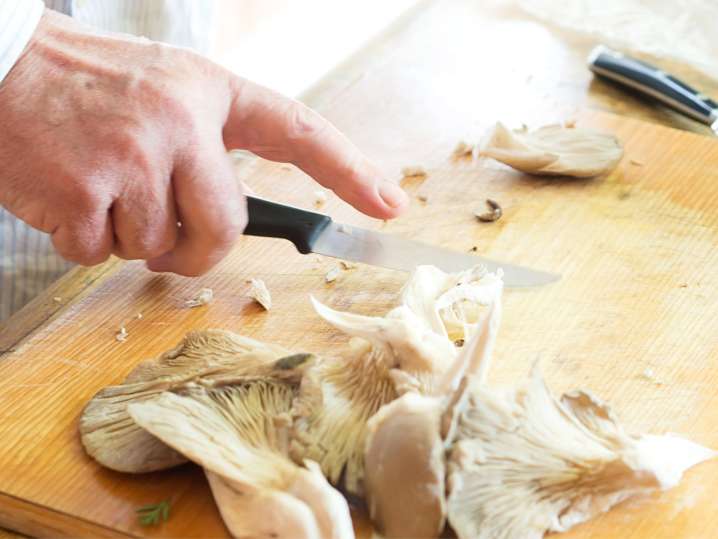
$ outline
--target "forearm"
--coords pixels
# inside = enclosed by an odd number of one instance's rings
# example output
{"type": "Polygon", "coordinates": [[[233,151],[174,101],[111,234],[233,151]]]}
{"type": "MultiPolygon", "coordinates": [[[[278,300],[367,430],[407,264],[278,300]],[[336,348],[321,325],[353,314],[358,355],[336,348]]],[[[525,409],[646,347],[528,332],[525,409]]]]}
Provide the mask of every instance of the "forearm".
{"type": "Polygon", "coordinates": [[[0,84],[16,63],[35,30],[44,10],[44,3],[40,0],[0,0],[0,84]]]}

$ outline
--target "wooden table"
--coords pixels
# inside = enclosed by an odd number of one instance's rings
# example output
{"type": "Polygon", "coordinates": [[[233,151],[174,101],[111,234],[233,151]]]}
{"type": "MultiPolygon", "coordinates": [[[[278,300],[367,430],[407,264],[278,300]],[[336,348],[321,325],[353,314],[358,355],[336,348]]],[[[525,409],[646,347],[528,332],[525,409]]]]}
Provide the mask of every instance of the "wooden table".
{"type": "MultiPolygon", "coordinates": [[[[324,114],[371,156],[394,175],[405,165],[420,165],[430,168],[445,160],[459,138],[475,142],[492,122],[499,119],[513,125],[525,122],[531,125],[570,118],[583,109],[601,110],[706,134],[709,130],[670,111],[647,104],[592,77],[585,67],[585,58],[593,43],[546,27],[523,14],[495,3],[458,0],[450,2],[424,2],[407,14],[374,42],[334,71],[302,98],[324,114]],[[375,97],[385,95],[386,102],[377,103],[375,97]],[[522,48],[514,43],[527,43],[522,48]]],[[[94,269],[76,268],[0,327],[0,361],[17,354],[24,344],[45,330],[52,322],[72,310],[123,271],[123,279],[144,278],[141,265],[112,260],[94,269]],[[61,304],[52,301],[61,296],[61,304]]],[[[666,68],[713,95],[718,95],[718,85],[686,67],[664,64],[666,68]]],[[[288,202],[309,205],[310,193],[288,188],[288,202]]],[[[184,290],[201,286],[178,278],[171,281],[184,290]]],[[[251,184],[254,174],[252,166],[240,171],[251,184]]],[[[287,181],[301,181],[295,172],[286,171],[287,181]]],[[[263,328],[268,337],[271,328],[263,328]]]]}

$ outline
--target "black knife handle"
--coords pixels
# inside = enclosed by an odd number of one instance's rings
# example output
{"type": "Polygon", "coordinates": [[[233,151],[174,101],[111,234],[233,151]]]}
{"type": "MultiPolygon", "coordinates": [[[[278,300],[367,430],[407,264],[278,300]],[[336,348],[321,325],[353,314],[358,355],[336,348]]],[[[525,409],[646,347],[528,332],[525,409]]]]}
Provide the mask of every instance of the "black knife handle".
{"type": "Polygon", "coordinates": [[[709,125],[718,124],[718,103],[697,91],[674,77],[651,65],[600,45],[591,52],[588,59],[589,69],[596,74],[631,88],[660,101],[690,117],[709,125]]]}
{"type": "Polygon", "coordinates": [[[332,222],[331,218],[325,215],[293,207],[250,196],[247,196],[248,223],[244,231],[245,235],[279,238],[286,239],[292,242],[300,253],[305,254],[312,252],[313,244],[324,229],[332,222]]]}

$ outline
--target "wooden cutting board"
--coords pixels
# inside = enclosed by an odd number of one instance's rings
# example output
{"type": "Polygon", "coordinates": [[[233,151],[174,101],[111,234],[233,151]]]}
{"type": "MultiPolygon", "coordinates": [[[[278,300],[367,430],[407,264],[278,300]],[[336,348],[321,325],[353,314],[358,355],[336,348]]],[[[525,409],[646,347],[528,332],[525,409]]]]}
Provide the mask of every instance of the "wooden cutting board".
{"type": "MultiPolygon", "coordinates": [[[[529,178],[490,161],[447,161],[431,170],[426,180],[408,189],[428,194],[428,204],[414,203],[406,216],[383,227],[390,232],[467,251],[474,245],[487,254],[563,273],[561,282],[540,289],[508,291],[492,380],[504,384],[526,375],[531,363],[540,357],[548,382],[557,392],[583,386],[606,398],[631,430],[679,433],[718,449],[718,301],[718,143],[708,138],[599,114],[582,122],[614,132],[626,145],[626,157],[610,177],[578,181],[529,178]],[[504,206],[504,218],[493,224],[478,223],[471,212],[489,195],[504,206]]],[[[404,275],[367,266],[342,274],[336,283],[326,285],[322,276],[334,263],[328,259],[300,256],[282,241],[242,238],[231,256],[209,275],[195,280],[147,273],[139,263],[128,264],[79,302],[71,305],[0,361],[0,523],[30,533],[69,535],[223,536],[225,532],[202,475],[190,465],[165,473],[131,476],[105,471],[84,455],[77,433],[77,418],[88,399],[103,386],[119,382],[134,365],[173,346],[190,329],[216,327],[232,329],[259,339],[276,341],[292,349],[321,352],[341,345],[346,339],[316,318],[307,302],[310,293],[336,308],[365,313],[383,313],[393,304],[404,275]],[[139,528],[134,513],[137,506],[171,498],[173,511],[169,522],[157,528],[139,528]],[[244,295],[249,277],[262,277],[274,295],[275,308],[265,313],[244,295]],[[182,303],[203,286],[214,288],[216,301],[205,307],[187,310],[182,303]],[[122,344],[113,337],[123,323],[130,337],[122,344]]],[[[571,533],[577,537],[703,537],[711,534],[718,503],[712,485],[718,484],[718,460],[689,471],[682,486],[641,503],[628,503],[571,533]]],[[[279,165],[259,164],[252,175],[253,185],[262,192],[308,206],[311,200],[308,180],[279,165]]],[[[356,224],[375,225],[333,198],[325,209],[333,215],[356,224]]]]}
{"type": "MultiPolygon", "coordinates": [[[[483,254],[563,274],[561,282],[540,289],[508,291],[491,382],[504,385],[524,376],[538,358],[549,384],[556,392],[583,387],[608,400],[628,428],[637,432],[676,432],[718,449],[718,211],[718,143],[712,139],[606,114],[580,114],[578,122],[614,132],[626,146],[626,157],[609,177],[578,181],[530,178],[492,161],[452,161],[448,155],[460,137],[475,141],[496,117],[515,124],[566,117],[560,104],[518,99],[517,81],[526,81],[526,74],[512,74],[510,49],[501,60],[487,53],[507,29],[498,24],[479,27],[476,2],[439,2],[427,12],[404,22],[404,29],[361,54],[310,95],[324,113],[392,174],[404,165],[425,165],[429,178],[405,185],[415,199],[405,217],[384,225],[361,216],[332,196],[324,209],[337,219],[465,251],[475,246],[483,254]],[[493,224],[478,223],[472,214],[490,196],[504,207],[504,218],[493,224]],[[504,87],[485,80],[489,72],[511,83],[504,87]]],[[[78,298],[55,305],[50,294],[45,301],[57,312],[23,340],[4,339],[8,349],[0,355],[0,524],[29,534],[59,536],[226,537],[226,533],[201,472],[190,465],[164,473],[130,476],[104,470],[84,455],[77,433],[77,419],[85,403],[102,387],[119,382],[139,362],[172,347],[191,329],[220,327],[299,350],[320,352],[340,347],[346,339],[318,320],[309,307],[309,293],[334,307],[362,313],[382,313],[392,306],[405,275],[367,266],[342,274],[334,284],[326,285],[322,276],[335,264],[329,259],[302,257],[281,241],[242,238],[229,258],[208,275],[194,280],[147,273],[140,262],[111,267],[78,298]],[[168,523],[148,529],[138,526],[135,508],[170,498],[173,512],[168,523]],[[263,278],[273,294],[275,307],[267,314],[246,297],[246,278],[263,278]],[[213,287],[216,300],[204,308],[187,309],[182,304],[202,287],[213,287]],[[126,343],[117,342],[114,336],[123,323],[130,334],[126,343]]],[[[640,502],[629,502],[569,533],[565,537],[711,537],[718,508],[718,460],[689,471],[680,487],[640,502]]],[[[261,195],[306,207],[312,207],[314,184],[292,167],[260,162],[241,165],[241,175],[261,195]]],[[[550,52],[552,41],[534,24],[520,24],[520,32],[550,52]]],[[[364,519],[357,519],[364,537],[368,533],[364,519]]]]}

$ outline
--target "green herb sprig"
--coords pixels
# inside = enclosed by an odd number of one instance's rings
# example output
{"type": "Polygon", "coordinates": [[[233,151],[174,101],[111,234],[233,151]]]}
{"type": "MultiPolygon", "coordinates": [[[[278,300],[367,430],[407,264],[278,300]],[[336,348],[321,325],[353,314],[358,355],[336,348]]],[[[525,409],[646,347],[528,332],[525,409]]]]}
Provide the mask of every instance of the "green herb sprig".
{"type": "Polygon", "coordinates": [[[136,510],[140,524],[143,526],[150,526],[159,524],[161,520],[165,523],[168,519],[170,514],[170,500],[164,500],[157,504],[151,504],[141,507],[136,510]]]}

